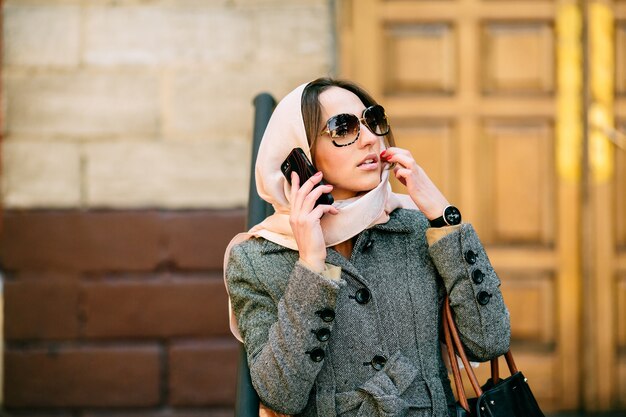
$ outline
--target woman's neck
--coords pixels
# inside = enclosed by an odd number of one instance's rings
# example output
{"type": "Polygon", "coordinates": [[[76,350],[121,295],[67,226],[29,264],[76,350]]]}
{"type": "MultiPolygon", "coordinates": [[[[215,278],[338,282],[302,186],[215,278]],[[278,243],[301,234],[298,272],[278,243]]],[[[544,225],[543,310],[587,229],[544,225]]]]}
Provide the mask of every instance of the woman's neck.
{"type": "Polygon", "coordinates": [[[355,237],[351,239],[347,240],[336,245],[332,247],[347,259],[349,260],[351,258],[351,254],[353,249],[355,237]]]}

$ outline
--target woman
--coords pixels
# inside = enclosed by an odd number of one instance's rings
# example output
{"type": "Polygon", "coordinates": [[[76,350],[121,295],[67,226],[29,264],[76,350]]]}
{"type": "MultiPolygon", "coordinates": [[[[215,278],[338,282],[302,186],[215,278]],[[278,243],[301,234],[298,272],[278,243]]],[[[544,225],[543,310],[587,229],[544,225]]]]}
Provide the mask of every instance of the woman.
{"type": "Polygon", "coordinates": [[[468,356],[482,362],[507,352],[510,336],[509,317],[499,289],[499,281],[471,224],[460,223],[460,213],[451,205],[415,161],[410,152],[394,146],[393,137],[383,110],[364,90],[352,83],[323,78],[297,88],[278,104],[267,127],[257,156],[256,178],[259,195],[274,206],[276,213],[249,231],[234,238],[225,255],[225,277],[232,309],[231,330],[245,343],[253,384],[263,404],[279,413],[312,416],[454,416],[454,399],[440,347],[441,305],[447,291],[468,356]],[[290,187],[280,169],[283,161],[295,146],[309,151],[319,173],[301,184],[297,174],[292,174],[290,187]],[[391,171],[406,188],[408,196],[392,193],[387,179],[391,171]],[[314,205],[320,195],[330,192],[336,201],[333,205],[314,205]],[[314,186],[324,179],[328,185],[314,186]]]}

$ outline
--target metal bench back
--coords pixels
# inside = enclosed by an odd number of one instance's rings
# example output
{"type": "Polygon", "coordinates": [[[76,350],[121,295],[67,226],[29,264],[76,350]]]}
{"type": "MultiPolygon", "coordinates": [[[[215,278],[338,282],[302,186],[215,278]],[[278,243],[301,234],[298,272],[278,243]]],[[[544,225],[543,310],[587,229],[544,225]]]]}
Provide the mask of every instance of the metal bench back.
{"type": "MultiPolygon", "coordinates": [[[[247,229],[260,222],[273,213],[272,205],[261,199],[256,190],[255,177],[255,163],[260,143],[267,124],[276,104],[275,100],[269,93],[261,93],[256,96],[253,102],[255,109],[251,164],[250,171],[249,196],[247,218],[247,229]]],[[[235,410],[235,417],[258,417],[259,413],[259,399],[257,394],[253,387],[250,376],[245,347],[241,344],[238,368],[235,410]]]]}

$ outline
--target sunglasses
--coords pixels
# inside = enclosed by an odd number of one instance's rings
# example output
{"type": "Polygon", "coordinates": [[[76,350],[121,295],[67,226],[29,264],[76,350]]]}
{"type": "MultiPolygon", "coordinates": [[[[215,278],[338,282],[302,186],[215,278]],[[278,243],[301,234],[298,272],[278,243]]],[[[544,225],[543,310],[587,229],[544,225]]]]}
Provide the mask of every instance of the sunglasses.
{"type": "Polygon", "coordinates": [[[332,143],[337,147],[342,147],[350,145],[358,140],[360,133],[360,124],[363,123],[374,135],[383,136],[389,133],[390,127],[383,107],[379,105],[375,105],[367,108],[363,111],[361,119],[354,114],[344,113],[333,116],[326,121],[326,127],[319,135],[328,134],[332,140],[332,143]]]}

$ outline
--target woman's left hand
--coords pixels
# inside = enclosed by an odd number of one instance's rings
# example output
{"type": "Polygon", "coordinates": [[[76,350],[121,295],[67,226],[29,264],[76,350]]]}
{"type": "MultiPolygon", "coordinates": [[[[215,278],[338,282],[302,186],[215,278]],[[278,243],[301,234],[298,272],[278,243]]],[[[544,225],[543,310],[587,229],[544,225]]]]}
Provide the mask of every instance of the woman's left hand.
{"type": "Polygon", "coordinates": [[[412,199],[425,216],[430,220],[440,217],[449,203],[445,197],[434,184],[427,175],[423,168],[417,164],[409,151],[398,147],[389,147],[380,154],[382,162],[396,163],[393,172],[396,177],[402,184],[406,186],[409,194],[412,199]]]}

